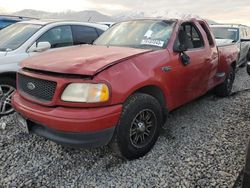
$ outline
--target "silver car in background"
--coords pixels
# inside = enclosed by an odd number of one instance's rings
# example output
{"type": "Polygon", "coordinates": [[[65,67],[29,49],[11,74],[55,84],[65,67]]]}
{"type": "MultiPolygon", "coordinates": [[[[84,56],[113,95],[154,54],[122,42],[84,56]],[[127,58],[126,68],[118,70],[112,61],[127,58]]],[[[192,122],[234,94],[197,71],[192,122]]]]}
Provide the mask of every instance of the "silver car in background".
{"type": "Polygon", "coordinates": [[[72,46],[75,45],[88,44],[92,44],[94,40],[98,38],[109,27],[103,25],[91,23],[76,22],[68,21],[51,21],[31,20],[29,21],[25,21],[14,24],[0,31],[0,117],[11,113],[14,111],[11,105],[11,97],[16,87],[16,72],[19,68],[19,63],[25,59],[31,56],[41,53],[41,52],[55,50],[59,48],[72,46]]]}
{"type": "Polygon", "coordinates": [[[247,56],[249,56],[250,54],[250,28],[247,26],[236,24],[213,24],[215,25],[210,25],[216,39],[217,40],[228,39],[232,42],[230,43],[236,43],[238,47],[239,51],[237,66],[243,67],[246,65],[247,61],[247,56]]]}

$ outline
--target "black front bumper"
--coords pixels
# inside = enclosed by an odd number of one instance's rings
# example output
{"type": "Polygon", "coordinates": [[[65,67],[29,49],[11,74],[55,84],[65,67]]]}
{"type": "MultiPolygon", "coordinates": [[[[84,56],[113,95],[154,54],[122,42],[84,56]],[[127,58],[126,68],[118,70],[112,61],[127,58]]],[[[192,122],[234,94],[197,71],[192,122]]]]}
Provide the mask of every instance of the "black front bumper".
{"type": "Polygon", "coordinates": [[[111,140],[115,130],[115,127],[106,129],[102,131],[96,132],[79,133],[63,132],[57,131],[49,128],[40,124],[28,120],[27,122],[30,133],[31,132],[60,144],[71,147],[93,148],[104,146],[108,144],[111,140]]]}

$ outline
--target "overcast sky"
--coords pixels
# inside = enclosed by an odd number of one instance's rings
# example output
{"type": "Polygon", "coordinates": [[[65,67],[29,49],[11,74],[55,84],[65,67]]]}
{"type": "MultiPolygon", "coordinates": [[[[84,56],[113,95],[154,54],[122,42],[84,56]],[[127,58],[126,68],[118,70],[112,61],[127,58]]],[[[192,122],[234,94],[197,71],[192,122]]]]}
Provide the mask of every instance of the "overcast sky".
{"type": "Polygon", "coordinates": [[[32,9],[48,11],[53,12],[57,12],[69,10],[79,11],[82,10],[96,10],[100,12],[105,14],[112,15],[125,11],[142,11],[146,12],[153,11],[179,11],[183,13],[190,13],[198,15],[202,17],[222,22],[236,22],[250,25],[250,0],[195,0],[137,0],[73,0],[69,1],[65,0],[38,0],[40,1],[32,0],[0,0],[0,10],[3,9],[6,11],[16,11],[24,9],[32,9]]]}

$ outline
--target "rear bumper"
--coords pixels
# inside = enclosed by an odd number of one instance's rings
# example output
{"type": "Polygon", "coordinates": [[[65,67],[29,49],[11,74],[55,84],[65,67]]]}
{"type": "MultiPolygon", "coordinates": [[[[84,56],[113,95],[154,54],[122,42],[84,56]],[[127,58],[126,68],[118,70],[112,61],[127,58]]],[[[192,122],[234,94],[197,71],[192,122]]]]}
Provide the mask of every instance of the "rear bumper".
{"type": "Polygon", "coordinates": [[[62,144],[71,146],[96,147],[102,146],[107,144],[111,139],[114,133],[115,127],[118,122],[122,109],[122,105],[117,105],[108,107],[94,108],[77,108],[55,107],[47,107],[32,103],[24,99],[16,92],[12,99],[12,104],[15,109],[18,112],[27,119],[30,132],[34,133],[47,138],[51,140],[62,144]]]}

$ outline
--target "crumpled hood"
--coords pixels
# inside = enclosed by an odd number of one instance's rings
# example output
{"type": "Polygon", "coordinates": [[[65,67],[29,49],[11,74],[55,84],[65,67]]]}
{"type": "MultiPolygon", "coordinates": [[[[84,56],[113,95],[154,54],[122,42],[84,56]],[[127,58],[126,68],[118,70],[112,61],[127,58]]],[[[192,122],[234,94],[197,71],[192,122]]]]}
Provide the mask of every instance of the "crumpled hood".
{"type": "Polygon", "coordinates": [[[152,51],[150,50],[141,49],[118,47],[95,46],[89,45],[83,45],[51,52],[45,53],[29,58],[22,63],[22,67],[38,70],[53,72],[60,73],[70,74],[89,75],[94,75],[109,66],[140,54],[152,51]]]}

